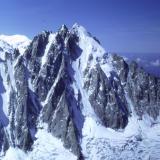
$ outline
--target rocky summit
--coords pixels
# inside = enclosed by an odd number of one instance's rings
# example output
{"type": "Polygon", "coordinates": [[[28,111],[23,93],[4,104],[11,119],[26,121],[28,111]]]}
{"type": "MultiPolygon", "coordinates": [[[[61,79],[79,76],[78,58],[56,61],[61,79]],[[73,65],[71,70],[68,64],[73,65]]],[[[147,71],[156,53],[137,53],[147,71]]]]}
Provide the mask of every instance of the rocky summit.
{"type": "Polygon", "coordinates": [[[36,36],[30,41],[27,37],[19,36],[10,37],[4,35],[0,37],[0,159],[3,160],[61,160],[66,159],[77,160],[158,160],[160,152],[160,78],[148,73],[135,62],[128,63],[120,56],[106,52],[97,39],[88,32],[82,26],[75,24],[70,30],[63,24],[57,32],[44,31],[36,36]]]}

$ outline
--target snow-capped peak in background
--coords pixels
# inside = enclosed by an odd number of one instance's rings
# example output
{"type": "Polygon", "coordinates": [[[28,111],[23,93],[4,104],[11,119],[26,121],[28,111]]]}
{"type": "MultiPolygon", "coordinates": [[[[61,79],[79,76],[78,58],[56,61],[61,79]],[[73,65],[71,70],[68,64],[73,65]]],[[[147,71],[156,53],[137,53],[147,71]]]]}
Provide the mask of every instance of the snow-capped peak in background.
{"type": "Polygon", "coordinates": [[[0,40],[4,40],[3,41],[8,43],[8,44],[14,48],[18,48],[20,52],[20,53],[24,53],[24,49],[25,51],[27,47],[30,43],[32,41],[27,37],[23,35],[0,35],[0,40]]]}

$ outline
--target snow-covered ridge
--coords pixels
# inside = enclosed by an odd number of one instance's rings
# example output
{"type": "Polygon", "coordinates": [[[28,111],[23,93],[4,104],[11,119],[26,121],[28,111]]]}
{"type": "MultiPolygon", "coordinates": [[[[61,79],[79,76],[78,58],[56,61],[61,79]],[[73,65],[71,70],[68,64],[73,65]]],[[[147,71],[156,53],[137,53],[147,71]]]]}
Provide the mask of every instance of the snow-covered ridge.
{"type": "Polygon", "coordinates": [[[14,48],[18,48],[21,54],[22,53],[23,53],[29,44],[30,44],[31,40],[27,37],[23,35],[0,35],[0,40],[1,40],[7,43],[14,48]]]}
{"type": "Polygon", "coordinates": [[[75,33],[79,38],[79,46],[82,50],[81,57],[80,55],[79,62],[84,65],[81,65],[81,66],[82,71],[84,71],[88,65],[90,68],[95,67],[96,64],[99,63],[102,69],[106,74],[108,76],[110,76],[110,72],[114,70],[113,66],[112,65],[112,59],[111,55],[106,53],[105,49],[99,44],[99,42],[94,39],[92,35],[88,32],[87,31],[84,27],[76,23],[75,23],[72,28],[70,32],[73,33],[75,33]],[[89,59],[92,59],[90,62],[89,59]]]}

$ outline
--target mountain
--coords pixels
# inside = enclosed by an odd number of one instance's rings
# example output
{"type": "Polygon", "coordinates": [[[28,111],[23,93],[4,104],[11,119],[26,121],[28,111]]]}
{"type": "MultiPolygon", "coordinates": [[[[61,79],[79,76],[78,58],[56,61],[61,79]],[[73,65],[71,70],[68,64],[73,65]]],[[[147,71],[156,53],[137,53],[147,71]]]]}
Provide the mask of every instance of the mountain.
{"type": "Polygon", "coordinates": [[[26,50],[28,45],[30,44],[31,40],[25,36],[23,35],[14,35],[10,36],[4,35],[0,35],[0,41],[2,41],[8,43],[11,47],[16,48],[18,48],[21,53],[22,53],[26,50]]]}
{"type": "Polygon", "coordinates": [[[122,160],[159,159],[160,151],[160,121],[159,117],[160,107],[160,78],[154,76],[148,73],[135,62],[128,63],[120,56],[107,53],[96,38],[87,32],[85,28],[75,23],[70,30],[64,25],[55,33],[45,31],[35,36],[31,42],[27,40],[26,50],[22,52],[9,41],[3,38],[0,42],[0,140],[0,159],[7,160],[47,160],[77,159],[96,160],[104,159],[109,160],[122,160]]]}

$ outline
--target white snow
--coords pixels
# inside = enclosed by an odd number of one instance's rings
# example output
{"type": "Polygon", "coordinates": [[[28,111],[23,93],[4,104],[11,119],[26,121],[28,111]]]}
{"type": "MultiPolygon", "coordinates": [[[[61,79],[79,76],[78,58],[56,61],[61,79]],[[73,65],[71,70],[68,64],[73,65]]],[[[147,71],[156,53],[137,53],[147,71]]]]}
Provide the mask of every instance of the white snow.
{"type": "Polygon", "coordinates": [[[47,45],[43,56],[41,60],[41,66],[42,66],[46,63],[47,59],[48,56],[47,56],[50,48],[52,44],[55,40],[56,34],[51,33],[49,36],[48,40],[48,44],[47,45]]]}
{"type": "Polygon", "coordinates": [[[60,75],[62,68],[60,68],[59,73],[56,78],[52,86],[47,94],[47,95],[45,100],[41,102],[41,105],[44,106],[48,103],[49,99],[52,95],[54,89],[60,77],[60,75]]]}
{"type": "Polygon", "coordinates": [[[26,36],[22,35],[9,35],[11,36],[7,35],[0,35],[0,39],[5,41],[9,43],[10,45],[15,46],[17,45],[15,44],[21,43],[26,41],[30,41],[29,40],[26,36]]]}
{"type": "MultiPolygon", "coordinates": [[[[74,24],[70,32],[76,33],[78,35],[79,39],[78,45],[82,51],[80,57],[76,60],[79,61],[82,72],[86,69],[87,65],[91,68],[94,67],[98,62],[101,66],[101,67],[108,77],[109,75],[109,74],[113,69],[112,65],[111,64],[111,60],[110,58],[106,59],[102,58],[105,56],[106,52],[104,48],[88,33],[85,28],[77,24],[74,24]],[[93,56],[93,59],[89,62],[88,60],[91,55],[93,56]]],[[[110,55],[107,56],[111,57],[110,55]]]]}
{"type": "Polygon", "coordinates": [[[49,133],[48,132],[46,128],[47,128],[47,124],[41,124],[41,129],[39,128],[37,133],[36,136],[37,140],[34,142],[33,146],[33,150],[30,152],[25,153],[21,150],[17,148],[14,148],[10,147],[8,151],[7,149],[6,155],[1,159],[1,156],[0,159],[3,160],[47,160],[62,160],[67,159],[72,160],[76,160],[77,158],[75,155],[68,150],[63,147],[63,144],[60,139],[58,139],[53,136],[49,133]]]}
{"type": "Polygon", "coordinates": [[[18,48],[21,54],[23,54],[28,45],[30,44],[31,40],[25,36],[23,35],[0,35],[0,40],[1,40],[7,43],[14,48],[18,48]]]}
{"type": "Polygon", "coordinates": [[[95,114],[88,100],[88,96],[86,92],[83,88],[84,84],[83,77],[84,79],[83,73],[79,68],[78,70],[78,65],[77,61],[75,62],[73,62],[72,66],[75,72],[74,79],[76,80],[73,84],[72,86],[74,90],[74,93],[77,94],[78,94],[78,89],[82,95],[80,96],[82,96],[83,108],[84,113],[87,117],[87,115],[95,117],[95,114]]]}
{"type": "MultiPolygon", "coordinates": [[[[2,105],[3,111],[7,117],[8,115],[8,109],[9,99],[9,95],[11,86],[12,85],[8,84],[7,77],[7,75],[5,71],[5,66],[4,62],[0,62],[0,73],[2,80],[3,83],[2,86],[4,89],[4,90],[5,91],[1,92],[3,107],[2,105]]],[[[11,65],[9,61],[7,62],[7,66],[10,70],[9,71],[9,77],[12,78],[13,78],[13,82],[11,78],[11,81],[15,86],[14,82],[13,74],[12,70],[13,72],[11,65]]]]}
{"type": "Polygon", "coordinates": [[[29,78],[28,81],[28,86],[30,90],[34,92],[34,88],[32,83],[31,82],[31,78],[29,78]]]}
{"type": "Polygon", "coordinates": [[[7,117],[8,115],[8,106],[9,100],[9,96],[7,92],[5,92],[1,94],[3,103],[3,107],[2,105],[3,109],[3,111],[7,117]]]}
{"type": "Polygon", "coordinates": [[[48,134],[45,123],[42,128],[44,129],[39,129],[36,135],[37,140],[35,142],[33,146],[33,150],[32,152],[28,154],[28,158],[25,160],[39,160],[37,159],[44,160],[65,160],[63,159],[75,160],[78,158],[74,155],[68,150],[63,147],[63,143],[58,139],[53,136],[49,133],[48,134]]]}
{"type": "Polygon", "coordinates": [[[0,40],[0,48],[4,49],[3,50],[2,52],[0,49],[0,58],[3,60],[5,60],[5,52],[12,53],[13,53],[13,49],[14,51],[13,47],[6,42],[2,40],[0,40]]]}
{"type": "Polygon", "coordinates": [[[10,147],[7,151],[5,157],[4,156],[3,160],[25,160],[27,156],[23,151],[17,148],[14,148],[10,147]]]}
{"type": "Polygon", "coordinates": [[[111,55],[107,54],[109,55],[105,58],[104,57],[106,54],[106,52],[96,40],[88,33],[84,27],[77,25],[79,24],[74,24],[70,32],[76,33],[78,35],[79,39],[78,45],[82,51],[83,52],[79,54],[81,55],[76,59],[77,60],[72,62],[72,66],[75,72],[74,78],[75,80],[72,87],[74,88],[74,92],[77,94],[79,89],[82,96],[83,108],[83,112],[84,116],[88,116],[96,119],[94,120],[99,123],[98,121],[99,121],[94,112],[88,99],[88,94],[84,89],[84,83],[85,79],[84,74],[84,70],[86,69],[87,65],[91,68],[90,69],[93,67],[94,68],[97,63],[99,63],[106,76],[114,69],[112,66],[111,62],[112,60],[111,55]],[[88,61],[89,57],[92,53],[93,58],[89,63],[88,61]]]}
{"type": "Polygon", "coordinates": [[[8,113],[8,108],[9,94],[9,89],[7,83],[7,77],[6,77],[4,64],[0,63],[0,73],[2,80],[3,84],[1,84],[3,88],[4,86],[4,91],[2,92],[1,90],[2,94],[1,92],[3,106],[2,107],[4,112],[7,117],[8,113]]]}

